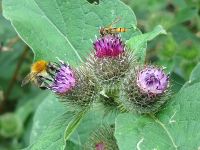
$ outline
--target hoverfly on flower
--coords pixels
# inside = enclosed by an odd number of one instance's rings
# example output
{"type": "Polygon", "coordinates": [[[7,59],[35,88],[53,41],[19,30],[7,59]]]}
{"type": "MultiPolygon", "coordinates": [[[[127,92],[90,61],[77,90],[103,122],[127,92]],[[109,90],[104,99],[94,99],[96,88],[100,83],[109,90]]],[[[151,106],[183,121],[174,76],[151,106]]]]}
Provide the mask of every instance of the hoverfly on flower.
{"type": "Polygon", "coordinates": [[[100,27],[100,28],[99,32],[101,36],[104,36],[109,34],[114,35],[122,32],[126,32],[131,28],[117,27],[111,27],[115,24],[117,23],[122,19],[119,17],[117,17],[111,24],[105,27],[100,27]]]}

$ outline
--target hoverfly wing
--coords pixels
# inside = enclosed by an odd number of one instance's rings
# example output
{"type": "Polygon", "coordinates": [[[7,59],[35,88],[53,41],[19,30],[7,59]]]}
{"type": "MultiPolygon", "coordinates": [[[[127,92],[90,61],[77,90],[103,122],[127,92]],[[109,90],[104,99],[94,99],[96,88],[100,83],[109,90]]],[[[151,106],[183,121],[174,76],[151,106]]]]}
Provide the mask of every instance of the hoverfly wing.
{"type": "Polygon", "coordinates": [[[121,19],[122,18],[118,16],[118,17],[115,18],[115,20],[113,20],[113,22],[106,27],[111,28],[112,28],[113,25],[118,23],[121,19]]]}

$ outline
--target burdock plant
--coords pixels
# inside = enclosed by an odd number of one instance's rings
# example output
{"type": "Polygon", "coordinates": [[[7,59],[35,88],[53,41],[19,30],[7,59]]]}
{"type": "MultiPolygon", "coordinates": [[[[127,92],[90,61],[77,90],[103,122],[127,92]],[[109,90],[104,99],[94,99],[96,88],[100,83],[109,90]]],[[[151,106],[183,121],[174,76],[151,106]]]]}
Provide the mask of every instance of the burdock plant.
{"type": "MultiPolygon", "coordinates": [[[[166,34],[166,31],[159,25],[154,28],[152,32],[144,33],[140,32],[135,15],[132,10],[119,0],[99,1],[98,5],[91,4],[87,1],[81,0],[76,1],[70,0],[55,1],[45,0],[33,0],[29,2],[22,0],[3,0],[2,6],[3,10],[3,15],[11,22],[20,38],[32,49],[35,55],[33,60],[45,60],[54,62],[57,57],[69,62],[70,66],[64,62],[57,65],[56,71],[52,74],[52,78],[49,82],[48,87],[59,99],[72,108],[87,108],[97,101],[103,104],[107,109],[123,107],[128,112],[108,120],[115,122],[116,127],[114,132],[120,149],[198,149],[199,145],[199,133],[193,131],[199,131],[199,96],[198,94],[200,85],[196,75],[192,76],[194,80],[193,84],[188,84],[182,88],[176,96],[166,105],[164,105],[168,100],[170,83],[168,75],[159,67],[148,66],[140,67],[145,60],[147,43],[160,34],[166,34]],[[97,26],[104,26],[102,29],[109,31],[99,36],[93,43],[93,45],[88,45],[92,36],[99,33],[97,26]],[[85,62],[81,60],[89,51],[88,47],[93,47],[93,52],[85,62]],[[122,16],[122,22],[112,21],[112,19],[122,16]],[[126,33],[122,33],[124,42],[118,32],[123,32],[123,29],[129,28],[126,33]],[[155,115],[141,115],[139,114],[156,113],[155,115]],[[74,64],[83,66],[75,68],[74,64]],[[135,58],[141,62],[136,63],[135,58]],[[163,105],[167,109],[162,109],[163,105]],[[160,109],[163,113],[159,113],[160,109]]],[[[94,130],[97,126],[106,122],[104,119],[100,109],[94,109],[94,111],[82,111],[74,116],[74,111],[68,111],[69,109],[55,108],[56,100],[52,95],[50,98],[45,99],[43,105],[40,105],[33,122],[33,133],[37,133],[38,122],[43,123],[39,125],[41,132],[37,134],[36,140],[30,141],[31,145],[26,149],[81,149],[90,130],[94,130]],[[47,107],[55,113],[50,114],[43,112],[47,107]],[[52,100],[52,106],[48,105],[49,100],[52,100]],[[78,135],[81,138],[75,139],[78,135]],[[41,117],[41,112],[45,113],[41,117]],[[77,134],[73,134],[74,130],[77,134]],[[66,143],[70,142],[69,146],[66,143]]],[[[101,135],[97,134],[100,140],[92,144],[92,148],[98,150],[107,148],[112,141],[106,142],[101,135]]],[[[166,39],[164,45],[176,45],[173,41],[173,37],[170,37],[170,44],[166,39]]],[[[105,132],[101,132],[104,136],[113,138],[113,136],[106,136],[105,132]]],[[[162,49],[168,54],[169,49],[164,50],[167,46],[162,49]]],[[[20,113],[23,117],[28,115],[25,113],[20,113]]]]}

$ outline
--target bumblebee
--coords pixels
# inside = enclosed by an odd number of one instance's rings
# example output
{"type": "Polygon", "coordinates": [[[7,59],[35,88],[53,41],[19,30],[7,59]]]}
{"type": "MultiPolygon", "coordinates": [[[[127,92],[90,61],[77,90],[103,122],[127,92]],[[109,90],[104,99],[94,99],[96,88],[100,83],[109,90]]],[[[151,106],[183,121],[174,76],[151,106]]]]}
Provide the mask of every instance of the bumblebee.
{"type": "Polygon", "coordinates": [[[53,73],[57,70],[57,66],[54,64],[53,63],[42,60],[39,60],[32,64],[30,73],[23,79],[21,86],[23,86],[29,83],[30,82],[31,82],[37,86],[38,87],[42,89],[47,89],[49,86],[47,82],[45,81],[52,81],[52,79],[48,77],[51,76],[53,76],[53,73]]]}
{"type": "Polygon", "coordinates": [[[126,32],[129,31],[127,30],[131,28],[123,28],[124,27],[113,28],[112,26],[121,20],[122,19],[118,17],[118,18],[115,19],[111,24],[106,27],[100,27],[100,28],[99,32],[101,36],[104,36],[110,34],[112,35],[117,34],[122,32],[126,32]]]}

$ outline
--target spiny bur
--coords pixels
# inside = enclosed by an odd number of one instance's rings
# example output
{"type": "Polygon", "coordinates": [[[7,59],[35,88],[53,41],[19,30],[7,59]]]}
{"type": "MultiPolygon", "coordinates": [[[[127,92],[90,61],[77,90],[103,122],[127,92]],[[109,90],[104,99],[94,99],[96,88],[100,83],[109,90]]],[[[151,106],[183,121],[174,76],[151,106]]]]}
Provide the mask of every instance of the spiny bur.
{"type": "Polygon", "coordinates": [[[63,62],[57,70],[53,81],[50,85],[50,89],[61,99],[61,101],[75,109],[82,109],[92,104],[98,95],[97,92],[98,85],[95,78],[91,72],[90,68],[89,68],[85,66],[81,66],[75,70],[76,69],[73,70],[67,65],[63,62]]]}
{"type": "Polygon", "coordinates": [[[84,150],[119,150],[118,146],[117,145],[116,140],[114,136],[114,128],[112,128],[112,127],[108,125],[105,125],[101,127],[92,133],[90,137],[84,147],[84,150]]]}
{"type": "Polygon", "coordinates": [[[163,69],[152,66],[146,66],[144,67],[136,68],[123,83],[123,88],[121,96],[123,106],[129,111],[133,111],[144,114],[145,113],[156,113],[165,102],[167,101],[170,94],[169,85],[169,76],[164,73],[163,69]]]}
{"type": "Polygon", "coordinates": [[[100,84],[104,86],[105,85],[109,85],[111,89],[111,87],[118,86],[119,82],[125,77],[126,73],[130,70],[133,65],[135,61],[134,60],[133,54],[128,50],[126,50],[126,48],[120,36],[116,35],[106,35],[97,40],[93,43],[95,52],[89,57],[88,62],[92,68],[100,84]]]}

